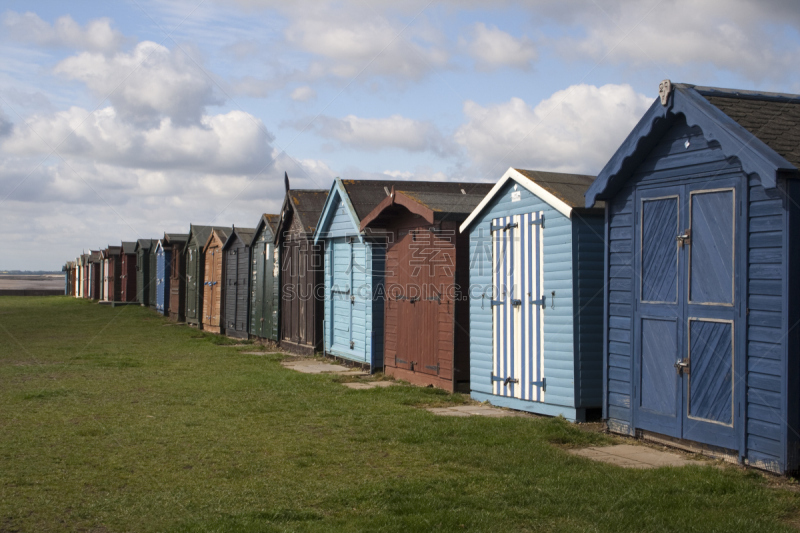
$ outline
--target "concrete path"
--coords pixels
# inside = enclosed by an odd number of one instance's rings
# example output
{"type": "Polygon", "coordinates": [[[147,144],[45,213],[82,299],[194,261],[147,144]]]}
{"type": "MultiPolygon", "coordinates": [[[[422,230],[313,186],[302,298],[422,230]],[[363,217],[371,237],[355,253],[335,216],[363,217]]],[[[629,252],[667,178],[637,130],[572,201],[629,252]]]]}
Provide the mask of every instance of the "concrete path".
{"type": "Polygon", "coordinates": [[[364,390],[376,388],[382,388],[391,386],[397,383],[393,381],[363,381],[361,382],[347,382],[341,384],[346,387],[357,390],[364,390]]]}
{"type": "Polygon", "coordinates": [[[442,408],[427,408],[429,412],[442,416],[466,417],[473,416],[502,417],[509,417],[524,416],[522,413],[484,405],[465,405],[461,406],[442,408]]]}
{"type": "Polygon", "coordinates": [[[286,368],[309,374],[321,374],[325,373],[340,374],[345,374],[349,376],[366,376],[370,374],[340,365],[331,364],[313,360],[304,359],[296,361],[284,361],[280,364],[286,368]]]}
{"type": "Polygon", "coordinates": [[[645,446],[623,445],[614,445],[603,447],[592,447],[573,450],[569,450],[572,454],[615,465],[626,468],[650,469],[669,466],[676,467],[691,465],[703,465],[700,461],[688,459],[683,456],[673,453],[653,449],[645,446]]]}

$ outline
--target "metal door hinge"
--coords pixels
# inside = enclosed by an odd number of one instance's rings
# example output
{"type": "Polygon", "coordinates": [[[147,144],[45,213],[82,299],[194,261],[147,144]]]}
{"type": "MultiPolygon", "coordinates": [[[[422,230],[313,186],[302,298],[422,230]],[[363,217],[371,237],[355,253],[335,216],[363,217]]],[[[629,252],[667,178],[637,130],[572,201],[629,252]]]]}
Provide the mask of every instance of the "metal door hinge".
{"type": "Polygon", "coordinates": [[[540,299],[536,300],[531,300],[530,304],[534,305],[538,305],[544,308],[546,307],[545,302],[545,297],[543,294],[540,299]]]}
{"type": "Polygon", "coordinates": [[[425,368],[430,370],[434,370],[437,372],[437,376],[439,372],[439,364],[431,366],[432,365],[425,365],[425,368]]]}
{"type": "Polygon", "coordinates": [[[501,300],[491,300],[491,304],[492,306],[503,305],[505,304],[505,302],[501,300]]]}
{"type": "Polygon", "coordinates": [[[532,225],[540,225],[543,229],[545,226],[545,218],[543,214],[540,219],[532,221],[531,224],[532,225]]]}
{"type": "Polygon", "coordinates": [[[674,364],[677,374],[680,376],[684,374],[690,374],[690,364],[688,358],[683,358],[685,359],[680,359],[674,364]]]}
{"type": "Polygon", "coordinates": [[[509,224],[501,225],[492,225],[491,228],[490,232],[498,231],[499,230],[506,231],[510,229],[518,227],[518,223],[507,223],[509,224]]]}
{"type": "Polygon", "coordinates": [[[516,379],[509,377],[504,378],[495,376],[492,372],[490,375],[492,383],[493,382],[502,382],[506,387],[510,384],[518,384],[520,379],[516,379]]]}
{"type": "Polygon", "coordinates": [[[541,381],[535,381],[531,382],[531,385],[541,387],[542,392],[546,392],[546,378],[542,378],[541,381]]]}

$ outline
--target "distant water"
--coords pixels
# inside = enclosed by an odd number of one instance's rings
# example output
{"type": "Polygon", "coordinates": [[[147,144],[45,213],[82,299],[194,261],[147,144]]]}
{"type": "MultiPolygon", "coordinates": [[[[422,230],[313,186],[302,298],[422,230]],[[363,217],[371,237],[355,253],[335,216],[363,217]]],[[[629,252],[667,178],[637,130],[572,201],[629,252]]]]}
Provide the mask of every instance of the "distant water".
{"type": "Polygon", "coordinates": [[[64,289],[65,283],[64,274],[56,275],[23,275],[19,274],[7,275],[0,274],[0,290],[7,290],[11,289],[16,290],[51,290],[64,289]]]}

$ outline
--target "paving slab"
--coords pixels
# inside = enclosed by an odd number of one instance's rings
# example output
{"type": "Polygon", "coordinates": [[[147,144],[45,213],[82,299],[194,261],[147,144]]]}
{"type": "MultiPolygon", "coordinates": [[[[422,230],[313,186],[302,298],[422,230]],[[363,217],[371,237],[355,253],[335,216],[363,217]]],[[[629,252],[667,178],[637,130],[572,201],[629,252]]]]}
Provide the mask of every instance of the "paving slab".
{"type": "Polygon", "coordinates": [[[576,455],[626,468],[638,468],[643,469],[656,468],[668,466],[679,467],[690,465],[702,465],[700,461],[686,458],[678,454],[657,450],[643,446],[637,446],[624,444],[601,447],[593,447],[571,450],[570,453],[576,455]]]}
{"type": "Polygon", "coordinates": [[[460,406],[441,408],[427,408],[429,412],[442,416],[466,417],[471,416],[502,417],[510,417],[523,416],[522,413],[517,412],[484,405],[464,405],[460,406]]]}
{"type": "Polygon", "coordinates": [[[368,382],[353,382],[341,383],[346,387],[357,390],[363,390],[377,388],[382,388],[391,386],[397,383],[393,381],[370,381],[368,382]]]}
{"type": "Polygon", "coordinates": [[[268,352],[248,351],[242,351],[238,353],[240,353],[248,355],[281,355],[280,353],[274,352],[268,352]]]}
{"type": "Polygon", "coordinates": [[[345,374],[349,376],[365,376],[370,375],[365,372],[352,369],[342,365],[338,365],[320,362],[315,360],[300,360],[298,361],[285,361],[281,363],[284,367],[304,373],[311,374],[322,374],[326,373],[337,374],[345,374]]]}

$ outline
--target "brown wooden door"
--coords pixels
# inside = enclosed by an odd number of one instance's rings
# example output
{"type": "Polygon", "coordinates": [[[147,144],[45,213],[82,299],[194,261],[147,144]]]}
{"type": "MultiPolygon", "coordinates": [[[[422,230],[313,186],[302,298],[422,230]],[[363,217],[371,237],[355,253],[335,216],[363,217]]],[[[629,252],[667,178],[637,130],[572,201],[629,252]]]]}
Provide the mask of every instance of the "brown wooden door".
{"type": "Polygon", "coordinates": [[[212,260],[213,266],[212,270],[211,291],[211,300],[210,325],[214,327],[219,327],[221,320],[221,299],[223,274],[222,269],[222,254],[221,250],[217,248],[212,250],[212,260]]]}

